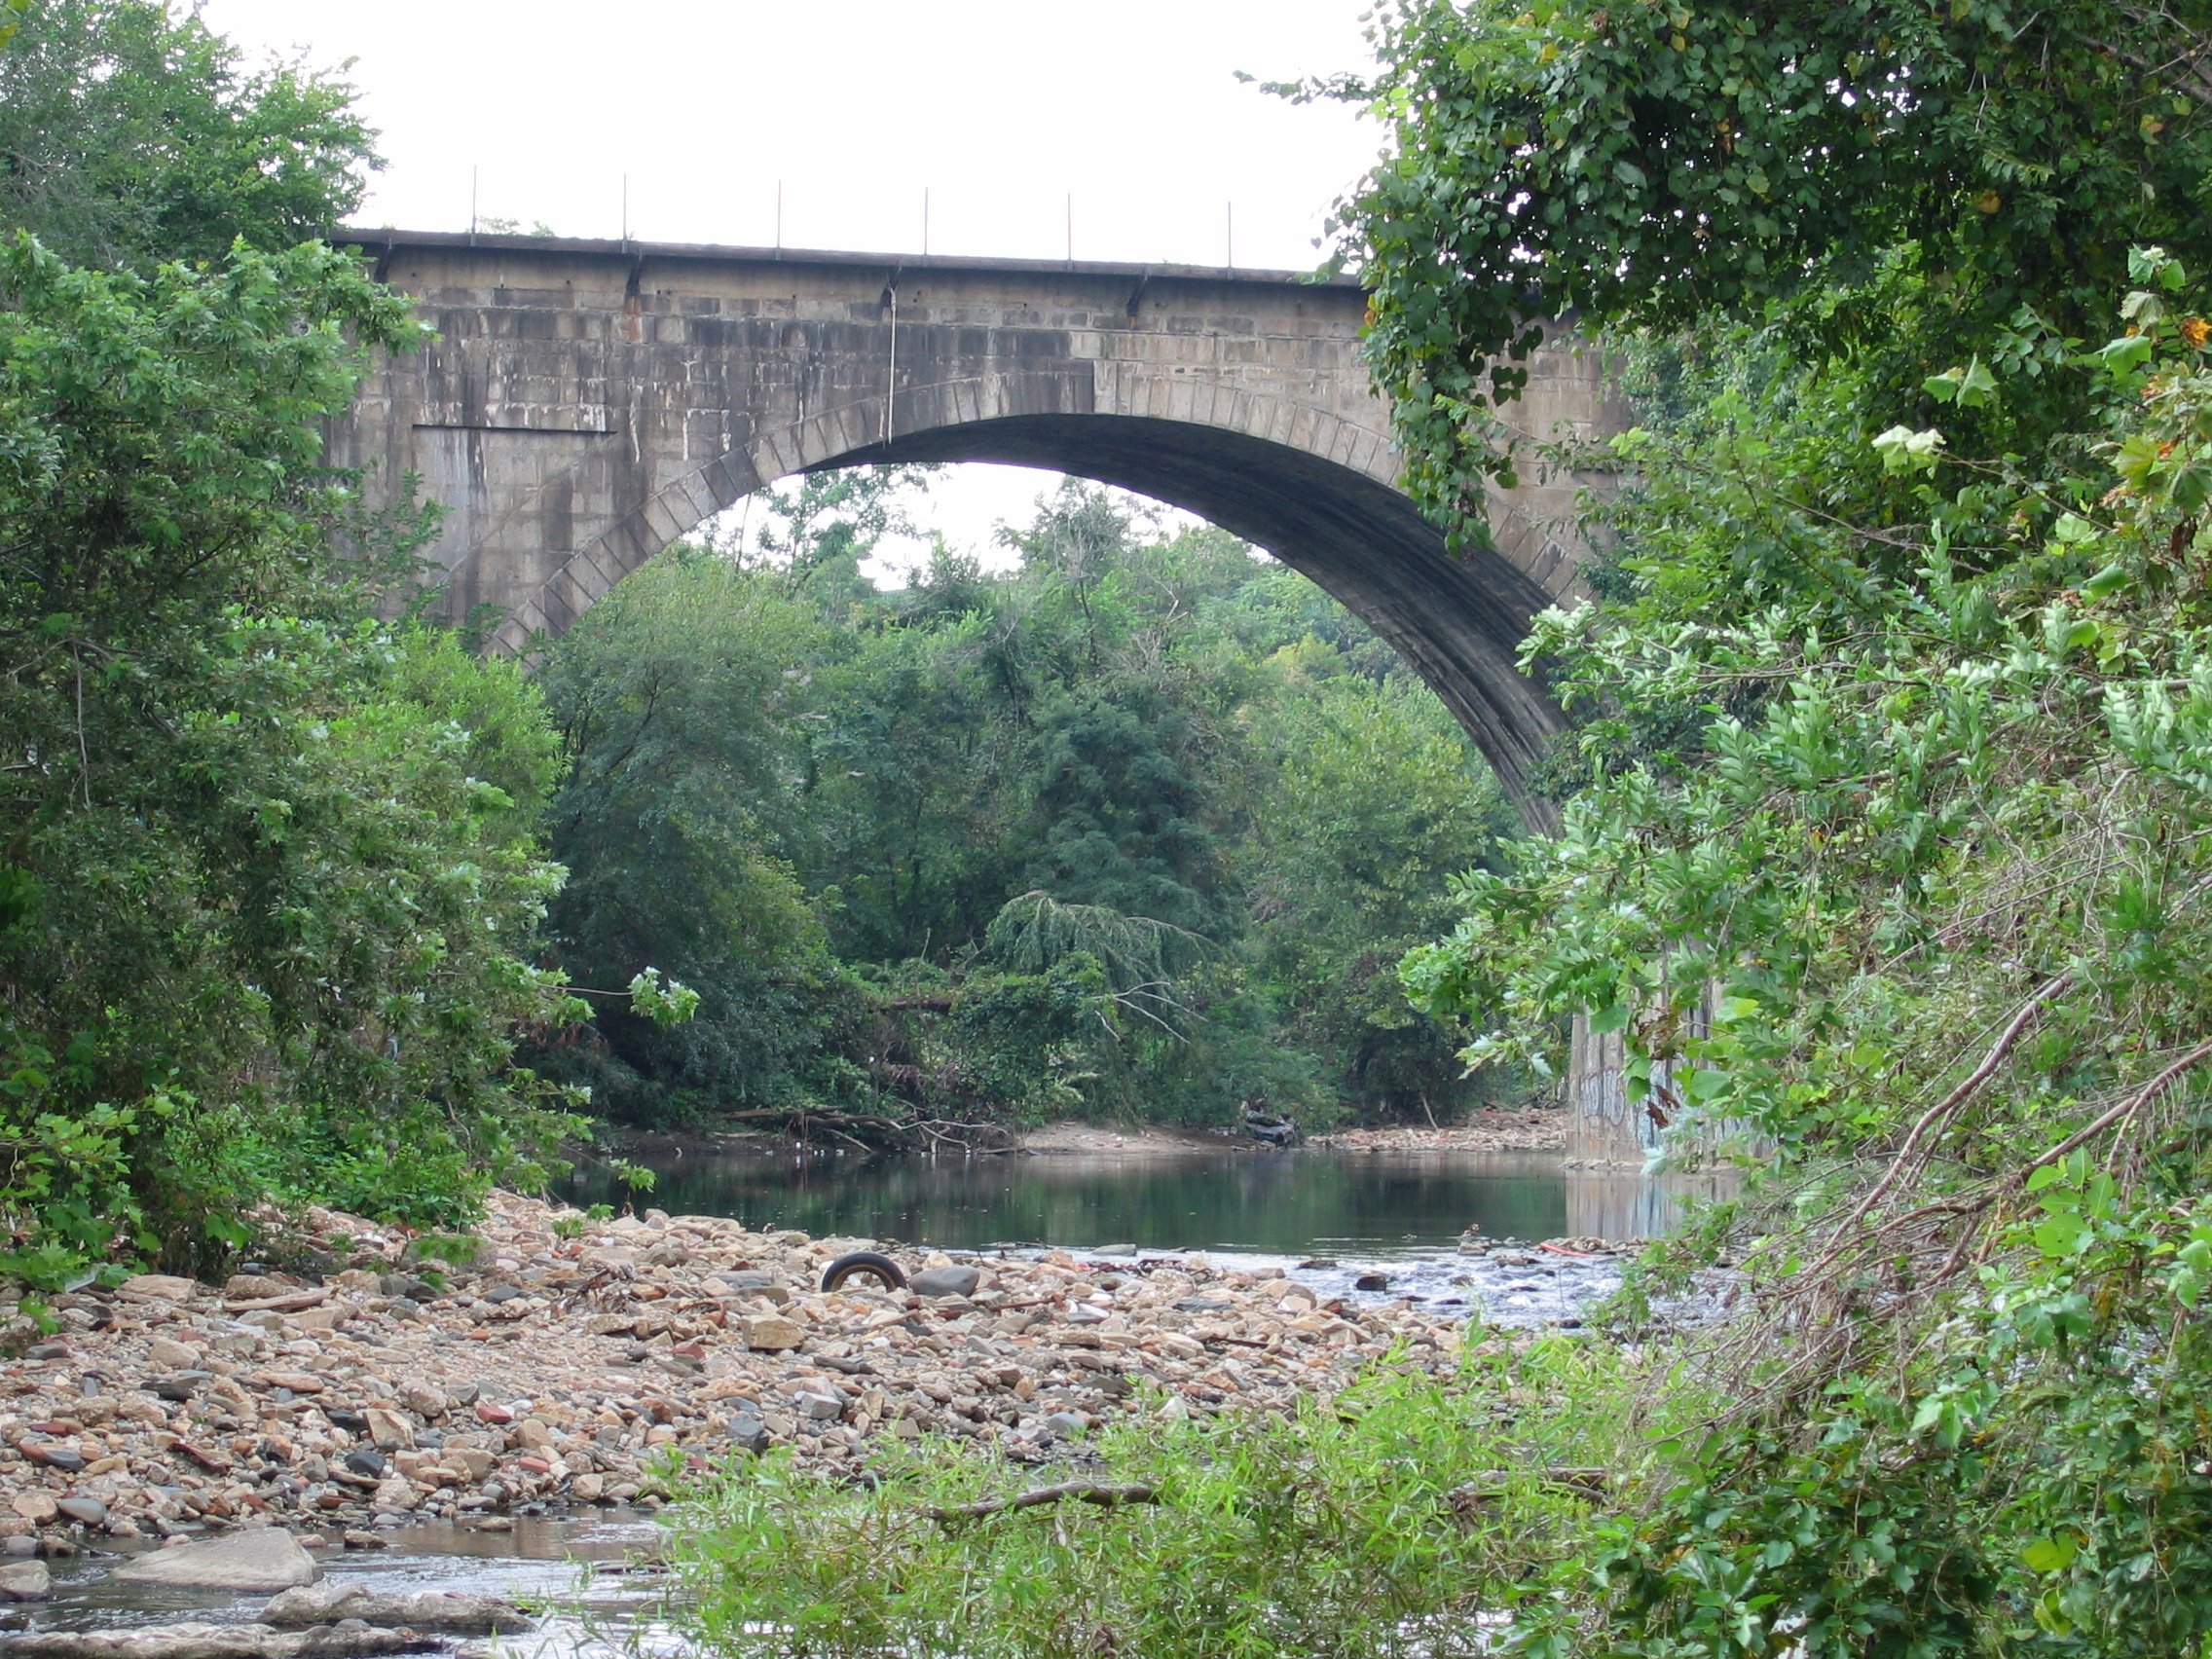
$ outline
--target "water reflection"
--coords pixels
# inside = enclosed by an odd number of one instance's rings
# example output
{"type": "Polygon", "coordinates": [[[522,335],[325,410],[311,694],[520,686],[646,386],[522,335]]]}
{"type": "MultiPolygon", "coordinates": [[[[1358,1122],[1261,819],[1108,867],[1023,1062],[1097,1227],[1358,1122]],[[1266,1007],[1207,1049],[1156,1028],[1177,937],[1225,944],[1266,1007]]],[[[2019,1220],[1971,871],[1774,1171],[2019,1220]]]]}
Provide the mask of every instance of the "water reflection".
{"type": "MultiPolygon", "coordinates": [[[[692,1151],[648,1159],[659,1178],[649,1201],[674,1213],[730,1214],[756,1228],[795,1228],[817,1235],[854,1235],[947,1248],[1040,1244],[1093,1248],[1122,1242],[1149,1249],[1208,1249],[1294,1255],[1408,1256],[1453,1244],[1471,1223],[1493,1237],[1643,1236],[1677,1221],[1684,1190],[1638,1176],[1566,1169],[1556,1154],[1224,1153],[1163,1158],[1082,1153],[1005,1158],[793,1158],[692,1151]]],[[[618,1201],[622,1191],[603,1170],[578,1170],[568,1195],[574,1202],[618,1201]]]]}
{"type": "MultiPolygon", "coordinates": [[[[650,1518],[634,1510],[577,1516],[515,1515],[506,1530],[493,1532],[445,1522],[417,1524],[383,1532],[385,1547],[372,1553],[331,1548],[319,1552],[319,1565],[328,1580],[369,1580],[379,1592],[431,1591],[499,1596],[525,1603],[563,1606],[566,1614],[547,1628],[564,1653],[576,1647],[576,1618],[627,1626],[644,1592],[636,1582],[617,1575],[579,1584],[578,1565],[613,1566],[655,1548],[660,1530],[650,1518]]],[[[184,1619],[225,1624],[251,1622],[267,1604],[267,1594],[187,1589],[116,1580],[110,1572],[115,1561],[101,1550],[55,1565],[55,1600],[39,1615],[44,1628],[85,1630],[143,1625],[184,1619]]]]}

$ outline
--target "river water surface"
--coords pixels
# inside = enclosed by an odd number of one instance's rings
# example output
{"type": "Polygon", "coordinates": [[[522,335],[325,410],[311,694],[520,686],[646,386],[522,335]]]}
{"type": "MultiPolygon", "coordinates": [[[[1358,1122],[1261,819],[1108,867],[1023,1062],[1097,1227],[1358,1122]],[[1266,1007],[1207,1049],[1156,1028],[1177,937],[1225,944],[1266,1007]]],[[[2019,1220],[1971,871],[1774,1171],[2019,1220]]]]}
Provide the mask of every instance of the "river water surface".
{"type": "MultiPolygon", "coordinates": [[[[658,1177],[646,1203],[673,1212],[733,1216],[757,1229],[792,1228],[819,1236],[853,1236],[947,1249],[1040,1246],[1335,1256],[1372,1260],[1418,1257],[1454,1245],[1471,1226],[1490,1238],[1641,1237],[1667,1230],[1697,1184],[1567,1167],[1561,1155],[1414,1152],[1254,1151],[1228,1144],[1220,1150],[1178,1154],[1048,1153],[1029,1156],[879,1157],[670,1149],[641,1158],[658,1177]]],[[[604,1169],[578,1170],[566,1196],[577,1203],[621,1200],[623,1190],[604,1169]]]]}

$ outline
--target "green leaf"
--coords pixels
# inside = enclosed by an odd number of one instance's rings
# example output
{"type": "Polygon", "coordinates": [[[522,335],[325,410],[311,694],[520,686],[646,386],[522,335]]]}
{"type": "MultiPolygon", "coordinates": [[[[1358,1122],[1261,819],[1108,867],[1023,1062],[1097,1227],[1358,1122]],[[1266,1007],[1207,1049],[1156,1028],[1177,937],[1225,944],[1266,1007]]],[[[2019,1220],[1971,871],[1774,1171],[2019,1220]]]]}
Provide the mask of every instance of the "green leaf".
{"type": "Polygon", "coordinates": [[[2115,563],[2105,567],[2082,584],[2080,591],[2084,598],[2092,602],[2101,602],[2119,592],[2131,581],[2131,573],[2123,564],[2115,563]]]}
{"type": "Polygon", "coordinates": [[[2112,340],[2096,353],[2097,358],[2115,378],[2125,378],[2148,362],[2152,355],[2153,344],[2148,335],[2138,334],[2112,340]]]}
{"type": "Polygon", "coordinates": [[[1726,1071],[1711,1067],[1689,1070],[1684,1085],[1688,1099],[1701,1103],[1714,1099],[1728,1092],[1732,1083],[1731,1075],[1726,1071]]]}
{"type": "Polygon", "coordinates": [[[2074,1255],[2084,1245],[2089,1236],[2089,1229],[2079,1217],[2071,1213],[2061,1212],[2048,1216],[2034,1228],[2032,1236],[2039,1250],[2047,1258],[2058,1260],[2074,1255]]]}
{"type": "Polygon", "coordinates": [[[1624,1002],[1614,1002],[1587,1015],[1588,1030],[1594,1035],[1607,1035],[1622,1030],[1628,1023],[1630,1013],[1628,1005],[1624,1002]]]}

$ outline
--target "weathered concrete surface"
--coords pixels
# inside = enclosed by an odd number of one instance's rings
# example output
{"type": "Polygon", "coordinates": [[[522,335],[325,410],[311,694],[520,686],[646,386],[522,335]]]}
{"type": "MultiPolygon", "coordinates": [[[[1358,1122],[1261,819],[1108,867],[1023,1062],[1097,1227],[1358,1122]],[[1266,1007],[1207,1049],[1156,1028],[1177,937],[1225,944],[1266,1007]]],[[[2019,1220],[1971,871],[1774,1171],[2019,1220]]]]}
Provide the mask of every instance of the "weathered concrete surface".
{"type": "MultiPolygon", "coordinates": [[[[792,472],[887,461],[1009,461],[1088,475],[1181,505],[1265,547],[1345,602],[1410,661],[1460,719],[1534,822],[1525,775],[1561,723],[1555,706],[1513,666],[1530,616],[1573,588],[1580,550],[1564,535],[1578,479],[1534,478],[1494,502],[1495,548],[1456,558],[1394,485],[1400,468],[1358,350],[1365,296],[1354,281],[1315,284],[1285,274],[766,251],[503,237],[361,232],[347,239],[374,253],[383,278],[418,298],[438,338],[424,351],[379,363],[330,447],[339,464],[366,466],[381,500],[410,472],[452,512],[432,555],[449,570],[456,612],[490,604],[506,614],[495,644],[513,652],[560,633],[624,575],[708,516],[792,472]]],[[[1554,349],[1538,355],[1515,422],[1539,438],[1604,429],[1615,422],[1595,353],[1554,349]]]]}

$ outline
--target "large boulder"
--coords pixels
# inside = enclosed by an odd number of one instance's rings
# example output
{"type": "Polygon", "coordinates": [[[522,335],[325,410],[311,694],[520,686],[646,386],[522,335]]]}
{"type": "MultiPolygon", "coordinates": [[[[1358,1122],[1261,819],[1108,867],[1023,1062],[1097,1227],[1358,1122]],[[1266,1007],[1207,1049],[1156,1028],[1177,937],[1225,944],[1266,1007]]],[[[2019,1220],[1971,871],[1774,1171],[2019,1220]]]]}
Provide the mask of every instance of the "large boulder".
{"type": "Polygon", "coordinates": [[[114,1571],[115,1580],[176,1587],[274,1593],[317,1582],[321,1572],[313,1556],[287,1531],[267,1528],[240,1531],[214,1540],[184,1543],[136,1557],[114,1571]]]}

